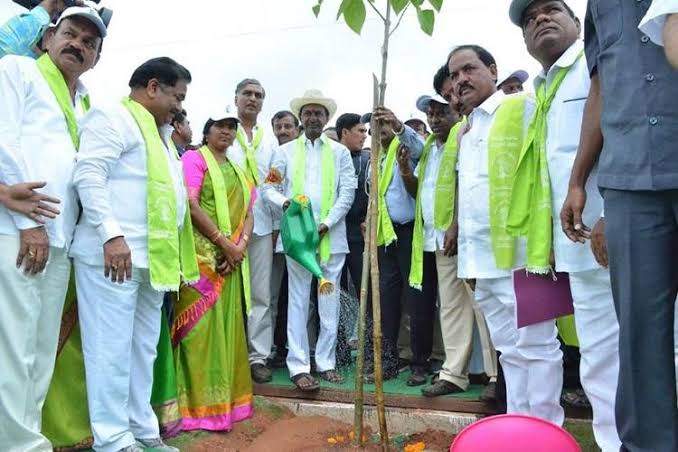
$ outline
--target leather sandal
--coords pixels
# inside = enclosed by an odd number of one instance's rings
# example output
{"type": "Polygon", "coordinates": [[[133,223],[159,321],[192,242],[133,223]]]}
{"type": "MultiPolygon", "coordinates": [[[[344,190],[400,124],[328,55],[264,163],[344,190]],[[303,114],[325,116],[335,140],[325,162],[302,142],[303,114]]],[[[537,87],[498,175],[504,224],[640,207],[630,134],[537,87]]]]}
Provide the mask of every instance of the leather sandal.
{"type": "Polygon", "coordinates": [[[320,386],[319,382],[311,375],[308,373],[301,373],[291,377],[291,380],[300,391],[307,392],[312,392],[318,390],[320,386]]]}

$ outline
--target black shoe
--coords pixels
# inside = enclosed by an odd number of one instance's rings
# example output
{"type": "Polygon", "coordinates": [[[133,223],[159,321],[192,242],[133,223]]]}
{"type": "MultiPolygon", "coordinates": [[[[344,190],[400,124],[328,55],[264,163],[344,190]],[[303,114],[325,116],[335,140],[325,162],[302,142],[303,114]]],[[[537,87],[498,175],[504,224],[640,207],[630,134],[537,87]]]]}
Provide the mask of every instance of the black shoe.
{"type": "Polygon", "coordinates": [[[496,402],[497,397],[496,394],[496,382],[490,382],[484,389],[479,397],[481,401],[486,402],[492,402],[492,403],[496,402]]]}
{"type": "Polygon", "coordinates": [[[422,389],[422,394],[427,397],[434,397],[451,394],[457,393],[464,392],[464,390],[456,385],[450,382],[443,380],[439,379],[436,383],[426,388],[422,389]]]}
{"type": "MultiPolygon", "coordinates": [[[[397,369],[387,369],[382,372],[382,380],[384,381],[391,380],[397,378],[399,374],[397,369]]],[[[374,372],[371,369],[369,372],[365,371],[364,383],[369,384],[374,384],[375,380],[374,372]]]]}
{"type": "Polygon", "coordinates": [[[270,369],[264,365],[259,363],[251,364],[251,374],[252,378],[255,383],[267,383],[272,381],[272,373],[270,369]]]}
{"type": "Polygon", "coordinates": [[[277,369],[286,368],[286,356],[284,355],[280,355],[276,353],[273,358],[269,360],[269,364],[272,368],[277,369]]]}
{"type": "Polygon", "coordinates": [[[410,376],[407,381],[407,386],[420,386],[426,384],[428,381],[428,373],[426,369],[418,368],[413,368],[410,376]]]}

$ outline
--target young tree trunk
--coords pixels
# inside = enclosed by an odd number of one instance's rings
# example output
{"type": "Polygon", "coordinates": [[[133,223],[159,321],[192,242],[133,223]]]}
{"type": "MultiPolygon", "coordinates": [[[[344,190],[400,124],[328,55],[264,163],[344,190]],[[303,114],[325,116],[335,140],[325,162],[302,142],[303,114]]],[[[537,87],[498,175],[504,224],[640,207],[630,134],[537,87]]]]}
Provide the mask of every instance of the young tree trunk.
{"type": "Polygon", "coordinates": [[[369,274],[370,238],[370,223],[368,220],[365,235],[365,245],[362,260],[361,289],[360,294],[357,356],[356,363],[356,388],[354,418],[354,442],[362,446],[363,430],[364,424],[363,420],[364,410],[364,369],[365,345],[366,335],[365,337],[368,294],[369,274]]]}

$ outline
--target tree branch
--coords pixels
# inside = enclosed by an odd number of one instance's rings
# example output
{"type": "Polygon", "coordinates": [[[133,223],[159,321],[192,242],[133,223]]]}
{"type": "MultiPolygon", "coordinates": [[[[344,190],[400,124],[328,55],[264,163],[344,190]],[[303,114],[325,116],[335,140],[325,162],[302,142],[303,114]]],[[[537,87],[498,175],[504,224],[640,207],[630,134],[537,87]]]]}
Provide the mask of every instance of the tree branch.
{"type": "MultiPolygon", "coordinates": [[[[373,3],[372,1],[368,0],[367,0],[367,4],[375,11],[382,20],[382,21],[386,22],[386,18],[384,16],[373,3]]],[[[387,4],[387,10],[389,7],[388,2],[387,4]]]]}
{"type": "Polygon", "coordinates": [[[407,11],[407,10],[411,3],[408,3],[403,10],[396,24],[390,32],[388,37],[392,36],[395,31],[396,31],[400,24],[407,11]]]}

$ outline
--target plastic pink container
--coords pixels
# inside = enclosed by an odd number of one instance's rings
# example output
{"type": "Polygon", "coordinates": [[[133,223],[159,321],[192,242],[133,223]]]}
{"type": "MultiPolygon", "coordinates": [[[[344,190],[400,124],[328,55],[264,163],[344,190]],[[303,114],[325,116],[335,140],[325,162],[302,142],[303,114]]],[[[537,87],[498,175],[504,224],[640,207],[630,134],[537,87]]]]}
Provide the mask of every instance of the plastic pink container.
{"type": "Polygon", "coordinates": [[[450,452],[581,452],[580,448],[574,439],[567,431],[552,423],[539,418],[523,415],[508,414],[489,417],[478,421],[468,426],[458,434],[450,448],[450,452]]]}

